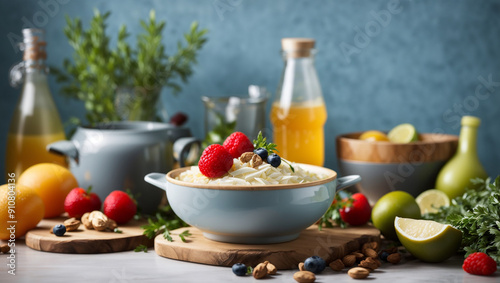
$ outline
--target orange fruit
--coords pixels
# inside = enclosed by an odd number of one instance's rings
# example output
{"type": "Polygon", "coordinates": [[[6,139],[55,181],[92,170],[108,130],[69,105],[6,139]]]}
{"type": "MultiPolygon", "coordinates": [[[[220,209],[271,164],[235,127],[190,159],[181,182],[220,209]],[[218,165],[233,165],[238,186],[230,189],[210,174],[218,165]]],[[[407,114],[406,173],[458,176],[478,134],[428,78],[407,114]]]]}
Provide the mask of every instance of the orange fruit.
{"type": "Polygon", "coordinates": [[[43,201],[33,190],[18,184],[11,184],[10,189],[8,184],[0,186],[0,240],[7,240],[11,238],[11,231],[14,231],[15,238],[18,238],[26,234],[27,231],[36,227],[44,215],[45,210],[43,201]],[[9,229],[14,225],[16,229],[9,229]],[[9,223],[9,221],[18,221],[16,222],[9,223]],[[14,219],[10,217],[14,215],[14,219]]]}
{"type": "Polygon", "coordinates": [[[33,189],[41,198],[45,205],[45,213],[44,218],[52,218],[61,215],[64,211],[64,202],[67,195],[72,189],[78,187],[77,180],[69,170],[57,164],[42,163],[30,167],[22,173],[18,180],[17,184],[33,189]]]}

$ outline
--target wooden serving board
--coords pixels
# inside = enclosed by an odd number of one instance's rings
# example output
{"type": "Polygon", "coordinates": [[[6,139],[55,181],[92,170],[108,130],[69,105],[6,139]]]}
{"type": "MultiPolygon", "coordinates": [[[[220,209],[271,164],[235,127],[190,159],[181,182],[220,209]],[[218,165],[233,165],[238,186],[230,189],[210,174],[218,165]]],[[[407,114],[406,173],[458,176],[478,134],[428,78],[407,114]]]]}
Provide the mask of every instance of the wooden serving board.
{"type": "Polygon", "coordinates": [[[380,242],[380,231],[372,226],[351,227],[346,229],[336,228],[325,228],[320,232],[317,226],[313,225],[301,233],[298,239],[285,243],[262,245],[251,245],[224,243],[210,240],[203,237],[202,232],[194,227],[182,228],[172,231],[173,242],[168,241],[160,234],[155,239],[155,250],[158,255],[172,259],[221,266],[230,266],[239,262],[253,266],[266,260],[272,263],[279,269],[292,269],[297,268],[298,264],[313,255],[321,256],[328,264],[333,261],[361,248],[364,243],[372,241],[380,242]],[[186,238],[187,242],[182,242],[177,235],[187,229],[193,235],[186,238]]]}
{"type": "Polygon", "coordinates": [[[88,230],[82,224],[77,231],[67,232],[61,238],[50,233],[50,229],[55,225],[63,223],[66,218],[62,218],[43,219],[35,229],[31,230],[26,234],[25,239],[26,245],[32,249],[49,252],[62,253],[92,254],[95,253],[106,253],[132,250],[139,245],[143,244],[149,247],[153,246],[153,241],[144,236],[142,226],[148,222],[143,221],[131,220],[128,224],[118,226],[122,233],[106,232],[101,232],[94,230],[88,230]]]}

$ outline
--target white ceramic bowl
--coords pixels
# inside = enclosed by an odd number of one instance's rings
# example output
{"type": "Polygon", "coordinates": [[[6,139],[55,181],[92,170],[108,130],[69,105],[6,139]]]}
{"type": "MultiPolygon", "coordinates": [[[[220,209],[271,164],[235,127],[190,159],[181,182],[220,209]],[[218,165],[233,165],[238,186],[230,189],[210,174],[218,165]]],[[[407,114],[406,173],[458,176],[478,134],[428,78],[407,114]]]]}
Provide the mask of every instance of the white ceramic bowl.
{"type": "Polygon", "coordinates": [[[336,191],[358,182],[362,179],[356,175],[338,178],[335,171],[318,166],[299,164],[303,169],[328,176],[324,179],[302,184],[290,184],[247,186],[225,186],[209,184],[197,184],[180,181],[175,179],[179,174],[189,169],[188,167],[172,170],[167,175],[160,173],[150,173],[144,178],[147,182],[165,190],[169,203],[176,214],[187,223],[201,230],[206,238],[223,242],[251,244],[264,244],[284,242],[296,239],[301,231],[313,224],[325,213],[333,201],[336,191]]]}

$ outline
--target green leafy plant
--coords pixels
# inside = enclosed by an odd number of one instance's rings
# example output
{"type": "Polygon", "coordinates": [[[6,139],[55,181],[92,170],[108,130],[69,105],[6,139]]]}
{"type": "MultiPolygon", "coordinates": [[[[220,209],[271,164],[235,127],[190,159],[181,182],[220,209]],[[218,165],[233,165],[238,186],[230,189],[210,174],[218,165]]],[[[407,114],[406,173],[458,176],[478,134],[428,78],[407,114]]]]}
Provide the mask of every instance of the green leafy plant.
{"type": "Polygon", "coordinates": [[[474,252],[482,252],[486,253],[490,256],[498,263],[500,263],[500,176],[498,176],[492,184],[489,179],[471,179],[473,186],[478,186],[478,189],[467,189],[465,193],[461,196],[453,199],[450,206],[446,207],[441,207],[438,212],[424,215],[425,219],[432,220],[443,223],[449,224],[462,231],[463,235],[462,240],[462,248],[465,252],[467,256],[474,252]]]}
{"type": "Polygon", "coordinates": [[[103,14],[96,10],[87,30],[83,29],[81,20],[77,18],[73,19],[66,17],[67,24],[64,31],[69,43],[74,50],[73,61],[65,59],[63,63],[64,71],[57,68],[52,68],[58,81],[64,83],[61,92],[68,97],[83,101],[86,111],[86,118],[90,124],[124,119],[135,120],[150,120],[156,118],[156,106],[162,87],[169,87],[175,94],[181,92],[181,87],[175,80],[179,79],[185,83],[193,72],[192,65],[197,63],[196,57],[198,52],[206,42],[206,29],[200,30],[195,21],[188,32],[184,34],[185,43],[177,42],[177,53],[170,56],[166,53],[162,34],[166,24],[164,21],[157,22],[155,12],[151,10],[148,22],[140,21],[143,32],[137,36],[136,49],[132,48],[127,41],[129,34],[125,25],[122,25],[118,33],[116,48],[110,48],[110,38],[106,33],[106,22],[110,15],[110,11],[103,14]]]}

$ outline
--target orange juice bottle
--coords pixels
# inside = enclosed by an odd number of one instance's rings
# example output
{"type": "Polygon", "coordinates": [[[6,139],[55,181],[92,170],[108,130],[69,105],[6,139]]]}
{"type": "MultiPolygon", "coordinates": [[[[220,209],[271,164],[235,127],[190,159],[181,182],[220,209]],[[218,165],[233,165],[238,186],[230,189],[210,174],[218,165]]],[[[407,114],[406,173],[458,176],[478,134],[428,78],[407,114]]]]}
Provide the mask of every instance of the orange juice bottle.
{"type": "Polygon", "coordinates": [[[290,161],[322,166],[324,162],[324,127],[327,117],[327,113],[320,85],[314,65],[315,43],[314,39],[300,38],[283,38],[282,42],[283,56],[285,61],[285,65],[280,84],[271,109],[270,119],[273,126],[273,142],[277,144],[280,156],[290,161]]]}
{"type": "Polygon", "coordinates": [[[47,81],[45,61],[46,57],[45,47],[46,43],[43,39],[43,31],[38,29],[23,29],[24,62],[20,65],[24,72],[24,83],[19,101],[14,111],[9,130],[7,139],[6,162],[6,174],[15,173],[17,178],[26,169],[35,164],[47,162],[67,166],[65,158],[48,152],[45,147],[50,143],[60,140],[64,140],[65,136],[63,128],[58,112],[51,95],[47,81]]]}

